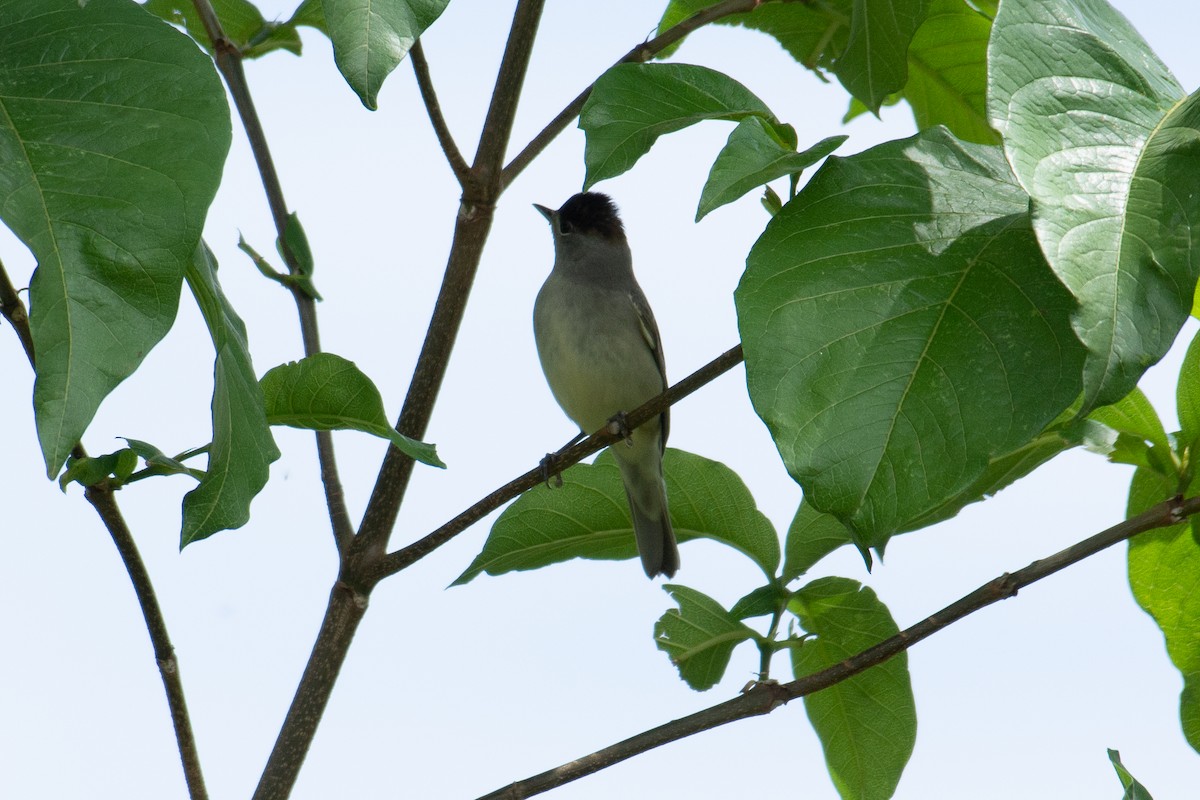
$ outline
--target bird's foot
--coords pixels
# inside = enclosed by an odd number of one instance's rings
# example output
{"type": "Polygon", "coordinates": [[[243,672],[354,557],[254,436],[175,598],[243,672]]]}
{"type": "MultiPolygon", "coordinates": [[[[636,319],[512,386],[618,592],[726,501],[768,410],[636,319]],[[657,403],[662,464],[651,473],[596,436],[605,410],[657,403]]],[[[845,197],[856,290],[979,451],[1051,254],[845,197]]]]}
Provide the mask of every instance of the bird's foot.
{"type": "Polygon", "coordinates": [[[621,411],[612,416],[607,423],[607,430],[610,434],[617,435],[625,441],[626,446],[633,447],[632,432],[629,428],[625,412],[621,411]]]}
{"type": "Polygon", "coordinates": [[[549,488],[561,488],[563,485],[563,479],[561,473],[555,471],[558,453],[547,453],[541,461],[539,465],[543,482],[549,488]]]}

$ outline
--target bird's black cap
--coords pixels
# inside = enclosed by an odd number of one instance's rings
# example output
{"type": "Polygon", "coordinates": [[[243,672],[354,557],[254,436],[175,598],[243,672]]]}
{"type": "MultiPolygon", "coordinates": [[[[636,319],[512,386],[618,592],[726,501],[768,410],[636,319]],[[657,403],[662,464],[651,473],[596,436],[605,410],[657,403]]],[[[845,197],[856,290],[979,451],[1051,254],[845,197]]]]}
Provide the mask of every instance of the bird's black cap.
{"type": "Polygon", "coordinates": [[[597,234],[607,238],[624,238],[624,229],[616,206],[606,194],[593,192],[583,192],[575,195],[568,199],[557,212],[560,229],[565,233],[597,234]]]}

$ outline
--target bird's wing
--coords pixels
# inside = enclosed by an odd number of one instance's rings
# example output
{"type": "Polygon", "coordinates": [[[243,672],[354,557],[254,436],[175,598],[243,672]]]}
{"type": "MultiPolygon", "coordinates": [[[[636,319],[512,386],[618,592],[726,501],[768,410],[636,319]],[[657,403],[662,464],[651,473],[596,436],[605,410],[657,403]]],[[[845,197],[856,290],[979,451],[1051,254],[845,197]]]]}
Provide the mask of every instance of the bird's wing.
{"type": "MultiPolygon", "coordinates": [[[[629,294],[630,300],[635,312],[643,338],[652,354],[658,367],[662,382],[663,391],[667,388],[665,361],[660,334],[654,316],[647,300],[639,288],[629,294]]],[[[665,448],[669,430],[669,409],[665,409],[661,415],[661,445],[665,448]]]]}

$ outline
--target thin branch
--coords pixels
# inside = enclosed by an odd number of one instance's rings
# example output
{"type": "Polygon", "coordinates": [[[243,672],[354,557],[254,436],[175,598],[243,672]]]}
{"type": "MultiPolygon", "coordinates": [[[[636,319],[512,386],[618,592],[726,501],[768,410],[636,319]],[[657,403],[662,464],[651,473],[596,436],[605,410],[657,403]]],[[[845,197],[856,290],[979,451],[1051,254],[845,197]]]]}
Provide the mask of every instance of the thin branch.
{"type": "MultiPolygon", "coordinates": [[[[147,627],[165,691],[190,797],[194,800],[207,800],[207,794],[178,666],[162,612],[157,600],[149,574],[112,493],[105,484],[85,488],[85,497],[94,508],[111,536],[129,576],[147,627]]],[[[20,338],[31,367],[35,367],[35,357],[28,314],[4,267],[0,263],[0,315],[9,320],[20,338]]],[[[77,459],[86,457],[87,453],[81,444],[76,444],[71,453],[77,459]]]]}
{"type": "MultiPolygon", "coordinates": [[[[423,438],[445,374],[495,212],[495,204],[501,192],[500,172],[545,0],[519,0],[474,160],[462,197],[446,271],[413,377],[396,427],[400,433],[418,439],[423,438]]],[[[415,463],[396,448],[388,449],[352,550],[367,563],[383,556],[415,463]]]]}
{"type": "Polygon", "coordinates": [[[664,744],[738,720],[769,713],[789,701],[827,688],[885,661],[947,626],[991,604],[1016,595],[1018,590],[1133,536],[1152,529],[1173,525],[1200,511],[1200,496],[1184,499],[1176,497],[1044,559],[1037,561],[1014,573],[1002,575],[920,622],[866,650],[833,666],[784,684],[770,682],[757,684],[740,696],[642,733],[608,747],[483,796],[478,800],[517,800],[547,791],[664,744]]]}
{"type": "MultiPolygon", "coordinates": [[[[619,440],[620,434],[603,429],[555,455],[552,468],[546,471],[539,466],[510,481],[489,494],[426,536],[405,547],[391,553],[372,567],[368,577],[371,584],[406,568],[463,532],[476,522],[508,501],[601,449],[619,440]]],[[[632,429],[660,414],[672,405],[731,369],[743,360],[742,347],[737,345],[716,358],[667,390],[626,415],[626,423],[632,429]]]]}
{"type": "MultiPolygon", "coordinates": [[[[615,63],[642,63],[699,28],[716,20],[733,14],[749,12],[763,4],[766,0],[723,0],[696,13],[665,31],[660,35],[633,48],[615,63]]],[[[587,87],[566,107],[547,124],[504,169],[502,175],[502,185],[507,186],[578,116],[593,88],[593,84],[587,87]]]]}
{"type": "MultiPolygon", "coordinates": [[[[281,252],[290,273],[294,275],[302,272],[285,236],[289,214],[282,187],[244,72],[241,53],[225,33],[209,0],[192,0],[212,44],[215,62],[225,80],[244,127],[263,185],[276,230],[281,252]]],[[[340,553],[344,552],[353,534],[353,525],[347,509],[338,471],[331,432],[318,430],[316,437],[321,476],[335,541],[340,553]]],[[[315,301],[301,287],[291,286],[291,292],[296,303],[305,355],[312,355],[321,352],[315,301]]]]}
{"type": "Polygon", "coordinates": [[[441,148],[446,157],[451,168],[461,187],[465,187],[470,175],[470,168],[457,146],[442,112],[430,75],[429,67],[424,55],[421,43],[419,40],[410,48],[409,55],[422,99],[441,148]]]}
{"type": "Polygon", "coordinates": [[[115,501],[112,490],[102,483],[85,488],[85,497],[95,509],[109,532],[126,568],[144,618],[166,694],[190,797],[194,800],[206,800],[208,796],[203,777],[196,743],[191,725],[177,660],[168,633],[165,621],[147,570],[131,534],[115,501]]]}
{"type": "Polygon", "coordinates": [[[35,363],[34,349],[27,311],[4,266],[0,262],[0,315],[9,321],[16,332],[31,365],[35,363]]]}

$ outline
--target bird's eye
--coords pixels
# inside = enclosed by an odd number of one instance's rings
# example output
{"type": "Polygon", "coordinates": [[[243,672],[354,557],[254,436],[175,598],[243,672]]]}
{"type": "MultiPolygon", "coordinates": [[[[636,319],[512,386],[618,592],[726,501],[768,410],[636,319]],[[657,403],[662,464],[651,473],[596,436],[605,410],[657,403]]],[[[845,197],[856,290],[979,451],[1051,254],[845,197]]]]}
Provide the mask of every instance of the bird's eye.
{"type": "Polygon", "coordinates": [[[559,222],[560,232],[564,235],[570,234],[574,232],[574,227],[569,221],[560,219],[559,222]]]}

